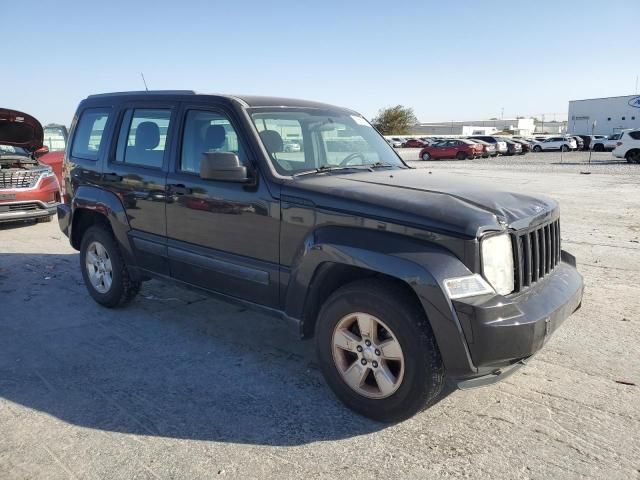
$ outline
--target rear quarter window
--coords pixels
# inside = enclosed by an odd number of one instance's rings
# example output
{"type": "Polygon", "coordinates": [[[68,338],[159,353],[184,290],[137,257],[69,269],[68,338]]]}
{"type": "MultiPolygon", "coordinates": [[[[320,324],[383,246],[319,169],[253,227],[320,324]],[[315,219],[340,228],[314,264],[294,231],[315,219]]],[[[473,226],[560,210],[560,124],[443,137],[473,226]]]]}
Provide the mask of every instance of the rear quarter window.
{"type": "Polygon", "coordinates": [[[100,108],[91,108],[83,111],[76,127],[73,142],[71,153],[72,157],[97,161],[102,144],[107,123],[111,112],[110,109],[100,108]]]}
{"type": "Polygon", "coordinates": [[[636,140],[640,140],[640,131],[632,131],[634,132],[629,132],[629,134],[628,134],[632,139],[636,140]]]}

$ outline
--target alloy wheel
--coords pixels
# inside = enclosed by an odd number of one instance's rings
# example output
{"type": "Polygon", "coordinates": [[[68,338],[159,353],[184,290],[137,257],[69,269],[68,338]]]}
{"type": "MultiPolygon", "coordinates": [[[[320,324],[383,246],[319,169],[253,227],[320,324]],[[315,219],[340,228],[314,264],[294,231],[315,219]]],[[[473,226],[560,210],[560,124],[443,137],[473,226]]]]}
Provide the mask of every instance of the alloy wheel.
{"type": "Polygon", "coordinates": [[[93,241],[88,246],[86,254],[85,264],[90,281],[95,290],[102,294],[107,293],[110,289],[113,282],[113,271],[110,257],[104,246],[99,241],[93,241]]]}
{"type": "Polygon", "coordinates": [[[343,380],[352,390],[365,397],[376,399],[386,398],[396,392],[402,383],[405,362],[401,346],[396,336],[387,325],[378,318],[366,313],[357,312],[344,316],[337,324],[332,335],[332,349],[334,363],[343,380]]]}

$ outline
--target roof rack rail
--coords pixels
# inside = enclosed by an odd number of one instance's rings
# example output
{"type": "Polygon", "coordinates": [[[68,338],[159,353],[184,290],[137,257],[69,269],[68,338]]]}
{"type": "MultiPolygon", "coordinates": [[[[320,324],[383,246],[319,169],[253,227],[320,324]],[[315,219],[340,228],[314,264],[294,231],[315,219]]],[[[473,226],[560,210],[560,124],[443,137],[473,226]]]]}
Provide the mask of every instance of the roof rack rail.
{"type": "Polygon", "coordinates": [[[194,95],[197,93],[192,90],[155,90],[146,91],[142,90],[140,91],[135,91],[113,92],[89,95],[87,98],[105,97],[112,96],[135,95],[194,95]]]}

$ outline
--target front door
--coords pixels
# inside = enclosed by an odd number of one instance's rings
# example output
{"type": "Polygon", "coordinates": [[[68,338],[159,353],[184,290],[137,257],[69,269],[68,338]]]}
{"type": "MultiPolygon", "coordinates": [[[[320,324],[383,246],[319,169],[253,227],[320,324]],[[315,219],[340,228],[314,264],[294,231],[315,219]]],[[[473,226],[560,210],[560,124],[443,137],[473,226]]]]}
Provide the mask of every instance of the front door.
{"type": "Polygon", "coordinates": [[[245,142],[237,125],[225,111],[196,105],[185,107],[181,114],[183,120],[176,161],[171,165],[167,181],[167,225],[168,249],[171,277],[228,295],[268,306],[277,306],[279,285],[279,252],[280,204],[271,195],[258,171],[250,166],[245,142]],[[214,151],[234,152],[249,168],[252,179],[251,183],[238,183],[214,180],[204,180],[199,177],[200,160],[204,153],[214,151]]]}

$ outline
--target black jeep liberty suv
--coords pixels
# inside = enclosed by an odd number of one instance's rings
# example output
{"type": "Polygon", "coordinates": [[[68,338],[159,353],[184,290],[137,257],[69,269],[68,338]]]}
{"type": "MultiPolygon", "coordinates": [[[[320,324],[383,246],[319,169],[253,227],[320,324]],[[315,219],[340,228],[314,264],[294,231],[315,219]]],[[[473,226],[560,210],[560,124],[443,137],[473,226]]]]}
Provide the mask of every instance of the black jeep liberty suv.
{"type": "Polygon", "coordinates": [[[80,254],[80,268],[90,295],[106,308],[124,305],[138,293],[142,281],[152,278],[175,280],[260,309],[290,321],[304,338],[314,336],[319,364],[328,384],[344,403],[361,414],[382,421],[400,421],[433,404],[445,382],[462,389],[489,384],[506,377],[540,349],[555,329],[582,304],[583,283],[573,256],[561,249],[559,207],[553,200],[502,191],[457,177],[408,167],[365,118],[351,110],[313,102],[281,98],[195,94],[187,90],[93,95],[80,103],[72,125],[70,146],[65,154],[66,196],[58,211],[60,227],[80,254]]]}

